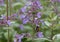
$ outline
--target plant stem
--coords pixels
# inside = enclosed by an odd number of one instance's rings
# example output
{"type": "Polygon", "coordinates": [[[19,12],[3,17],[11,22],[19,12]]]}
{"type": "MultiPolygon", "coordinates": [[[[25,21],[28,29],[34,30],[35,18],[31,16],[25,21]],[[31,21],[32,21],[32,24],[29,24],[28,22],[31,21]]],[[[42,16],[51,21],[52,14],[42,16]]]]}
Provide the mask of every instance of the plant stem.
{"type": "MultiPolygon", "coordinates": [[[[8,20],[8,0],[6,0],[7,5],[6,3],[6,5],[7,17],[7,22],[8,20]]],[[[9,42],[9,28],[8,29],[8,38],[7,42],[9,42]]],[[[9,27],[9,25],[7,26],[9,27]]]]}
{"type": "Polygon", "coordinates": [[[51,39],[52,41],[53,33],[53,28],[51,28],[51,39]]]}
{"type": "Polygon", "coordinates": [[[7,21],[8,19],[8,0],[6,0],[6,5],[7,17],[7,21]]]}

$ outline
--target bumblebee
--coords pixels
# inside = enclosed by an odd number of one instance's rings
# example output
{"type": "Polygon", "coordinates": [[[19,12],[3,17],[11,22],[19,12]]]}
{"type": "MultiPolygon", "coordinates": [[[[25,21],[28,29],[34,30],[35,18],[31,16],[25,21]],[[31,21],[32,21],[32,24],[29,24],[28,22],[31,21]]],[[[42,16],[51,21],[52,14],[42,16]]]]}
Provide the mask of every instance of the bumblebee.
{"type": "Polygon", "coordinates": [[[40,30],[39,24],[37,27],[36,25],[36,32],[39,32],[40,30]]]}

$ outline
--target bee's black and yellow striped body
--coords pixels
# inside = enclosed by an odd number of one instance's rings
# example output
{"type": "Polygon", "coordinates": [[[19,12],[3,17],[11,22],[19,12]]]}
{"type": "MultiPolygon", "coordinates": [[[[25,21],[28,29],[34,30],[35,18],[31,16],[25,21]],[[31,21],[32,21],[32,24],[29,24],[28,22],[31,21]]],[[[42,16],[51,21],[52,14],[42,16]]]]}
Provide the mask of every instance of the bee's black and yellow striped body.
{"type": "Polygon", "coordinates": [[[36,26],[36,32],[39,32],[40,31],[40,27],[38,26],[36,26]]]}

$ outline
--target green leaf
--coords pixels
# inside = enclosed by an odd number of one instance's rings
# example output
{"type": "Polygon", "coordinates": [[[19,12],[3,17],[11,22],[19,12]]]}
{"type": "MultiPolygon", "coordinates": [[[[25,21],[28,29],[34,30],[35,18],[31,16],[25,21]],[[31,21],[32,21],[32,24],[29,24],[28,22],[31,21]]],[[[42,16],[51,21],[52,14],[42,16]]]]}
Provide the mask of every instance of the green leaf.
{"type": "Polygon", "coordinates": [[[22,42],[26,42],[27,40],[27,38],[23,38],[22,41],[22,42]]]}
{"type": "Polygon", "coordinates": [[[53,36],[52,40],[53,38],[53,42],[60,42],[60,34],[55,34],[57,35],[53,36]]]}
{"type": "Polygon", "coordinates": [[[50,42],[50,40],[46,38],[38,38],[34,39],[34,42],[50,42]]]}
{"type": "Polygon", "coordinates": [[[33,32],[33,28],[31,26],[27,25],[28,26],[24,26],[25,33],[26,32],[28,32],[32,34],[33,32]]]}
{"type": "Polygon", "coordinates": [[[49,26],[51,25],[52,24],[47,21],[45,21],[45,23],[48,27],[49,26]]]}

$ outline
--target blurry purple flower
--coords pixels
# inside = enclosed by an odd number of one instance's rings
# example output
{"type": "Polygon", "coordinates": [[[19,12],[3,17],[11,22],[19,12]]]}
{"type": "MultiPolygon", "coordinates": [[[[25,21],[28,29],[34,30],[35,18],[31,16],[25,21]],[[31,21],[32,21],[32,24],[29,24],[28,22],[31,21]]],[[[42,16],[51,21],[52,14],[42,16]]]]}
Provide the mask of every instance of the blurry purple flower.
{"type": "Polygon", "coordinates": [[[32,2],[32,6],[36,8],[37,9],[42,9],[43,8],[40,2],[38,1],[40,0],[36,0],[32,2]]]}
{"type": "Polygon", "coordinates": [[[37,6],[41,9],[43,9],[43,6],[41,5],[37,6]]]}
{"type": "Polygon", "coordinates": [[[57,1],[60,2],[60,0],[57,1]]]}
{"type": "Polygon", "coordinates": [[[41,12],[38,12],[37,15],[38,18],[41,18],[41,12]]]}
{"type": "MultiPolygon", "coordinates": [[[[8,20],[12,19],[11,18],[11,16],[8,16],[8,20]]],[[[7,18],[7,17],[6,16],[6,18],[7,18]]]]}
{"type": "Polygon", "coordinates": [[[25,6],[27,6],[25,7],[31,6],[32,3],[31,2],[27,2],[25,6]]]}
{"type": "Polygon", "coordinates": [[[11,21],[9,20],[7,20],[7,24],[10,26],[11,25],[11,21]]]}
{"type": "Polygon", "coordinates": [[[55,0],[50,0],[51,2],[55,2],[55,0]]]}
{"type": "Polygon", "coordinates": [[[4,0],[0,0],[0,6],[4,6],[4,0]]]}
{"type": "Polygon", "coordinates": [[[60,17],[60,14],[57,15],[60,17]]]}
{"type": "Polygon", "coordinates": [[[19,34],[16,34],[15,37],[16,38],[18,39],[20,36],[19,34]]]}
{"type": "Polygon", "coordinates": [[[0,24],[6,24],[6,20],[2,19],[0,20],[0,24]]]}
{"type": "Polygon", "coordinates": [[[26,12],[26,6],[22,8],[21,9],[21,10],[23,13],[26,12]]]}
{"type": "Polygon", "coordinates": [[[25,24],[30,20],[27,19],[23,19],[23,24],[25,24]]]}
{"type": "Polygon", "coordinates": [[[31,12],[29,9],[28,14],[32,14],[32,10],[31,12]]]}
{"type": "Polygon", "coordinates": [[[21,30],[24,30],[24,27],[22,23],[20,26],[19,26],[21,30]]]}
{"type": "Polygon", "coordinates": [[[39,23],[38,18],[37,17],[36,19],[35,17],[34,22],[36,25],[37,27],[39,23]]]}
{"type": "Polygon", "coordinates": [[[23,24],[27,24],[25,23],[29,22],[29,18],[27,17],[23,19],[23,24]]]}
{"type": "Polygon", "coordinates": [[[45,24],[43,20],[40,20],[40,21],[42,24],[43,26],[45,24]]]}
{"type": "MultiPolygon", "coordinates": [[[[2,14],[2,19],[7,20],[7,16],[3,15],[2,14]]],[[[11,18],[11,16],[8,16],[8,20],[12,19],[11,18]]]]}
{"type": "Polygon", "coordinates": [[[17,42],[17,40],[18,39],[14,38],[14,42],[17,42]]]}
{"type": "Polygon", "coordinates": [[[44,7],[42,7],[40,2],[38,1],[40,0],[37,0],[36,3],[38,7],[38,8],[42,9],[44,7]]]}
{"type": "MultiPolygon", "coordinates": [[[[18,41],[19,42],[23,42],[21,41],[25,34],[23,32],[22,34],[18,35],[20,34],[16,34],[15,37],[18,41]]],[[[14,39],[14,41],[15,41],[15,40],[14,39]]]]}
{"type": "Polygon", "coordinates": [[[26,15],[22,14],[20,14],[20,19],[24,19],[26,15]]]}
{"type": "Polygon", "coordinates": [[[22,38],[23,38],[25,34],[21,34],[19,38],[17,39],[19,39],[18,42],[22,42],[22,38]]]}
{"type": "Polygon", "coordinates": [[[17,14],[12,14],[12,17],[18,17],[17,14]]]}
{"type": "Polygon", "coordinates": [[[20,37],[18,41],[18,42],[22,42],[20,37]]]}
{"type": "Polygon", "coordinates": [[[37,34],[36,34],[38,38],[42,38],[43,37],[43,33],[41,32],[37,32],[37,34]]]}
{"type": "Polygon", "coordinates": [[[11,20],[15,20],[19,17],[18,16],[17,14],[13,14],[10,16],[11,20]]]}

